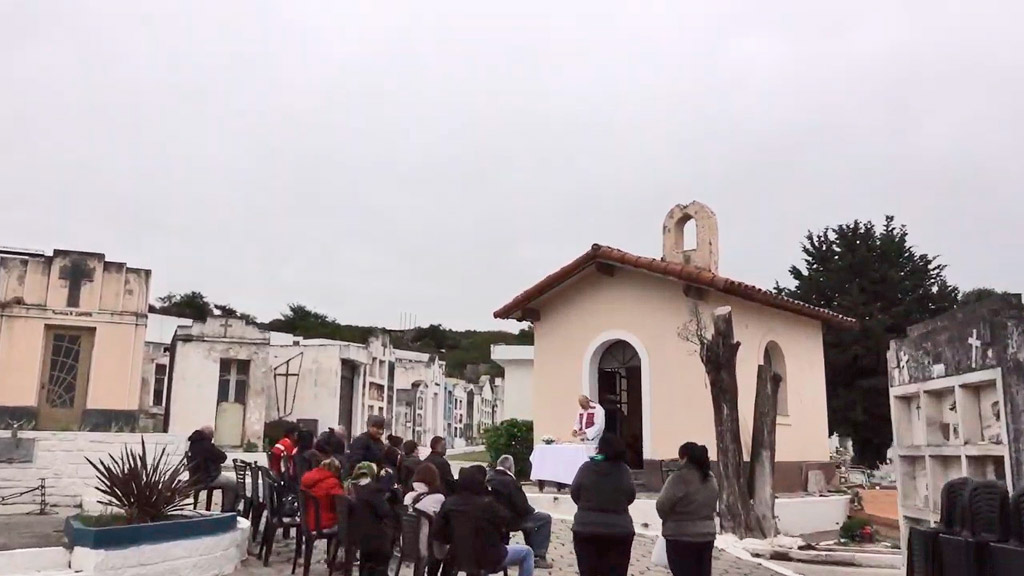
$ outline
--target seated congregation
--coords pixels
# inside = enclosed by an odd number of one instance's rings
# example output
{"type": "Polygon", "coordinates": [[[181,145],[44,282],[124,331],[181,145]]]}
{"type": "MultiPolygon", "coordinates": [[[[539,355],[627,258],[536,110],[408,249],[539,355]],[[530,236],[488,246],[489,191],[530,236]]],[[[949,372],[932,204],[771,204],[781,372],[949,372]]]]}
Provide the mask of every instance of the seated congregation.
{"type": "MultiPolygon", "coordinates": [[[[456,480],[447,459],[445,439],[433,437],[429,455],[420,461],[417,443],[389,435],[384,442],[384,419],[377,415],[369,417],[366,430],[346,446],[343,430],[329,430],[318,437],[298,429],[289,429],[268,455],[269,468],[235,460],[235,479],[218,473],[227,456],[212,444],[212,430],[198,430],[190,437],[189,468],[200,490],[223,490],[224,511],[237,511],[252,521],[252,542],[260,541],[258,556],[267,567],[279,532],[286,540],[295,531],[294,574],[302,557],[304,576],[309,574],[316,541],[326,541],[328,571],[350,576],[357,562],[360,576],[385,576],[397,553],[397,576],[404,562],[413,563],[413,576],[479,575],[506,572],[509,567],[517,567],[519,576],[532,576],[534,570],[553,567],[547,556],[552,532],[552,516],[534,509],[514,473],[515,463],[511,455],[500,456],[491,472],[480,464],[461,469],[456,480]],[[510,544],[512,532],[521,532],[525,545],[510,544]]],[[[578,509],[572,523],[573,545],[580,576],[625,576],[628,572],[635,531],[629,508],[637,496],[621,438],[606,434],[599,439],[595,456],[580,467],[570,491],[578,509]]],[[[706,447],[688,442],[679,448],[683,468],[671,476],[656,504],[662,518],[668,565],[674,576],[710,576],[718,489],[711,471],[706,447]]]]}
{"type": "Polygon", "coordinates": [[[235,460],[235,478],[219,473],[227,455],[213,444],[212,428],[199,429],[190,436],[189,471],[197,487],[195,500],[202,491],[222,490],[223,512],[236,511],[252,521],[252,542],[260,541],[258,556],[268,566],[279,532],[284,539],[295,533],[294,574],[301,559],[304,574],[309,574],[315,542],[326,541],[328,570],[350,574],[357,563],[360,576],[385,576],[397,550],[401,561],[413,562],[414,575],[491,574],[516,565],[521,576],[531,576],[534,569],[551,567],[546,557],[551,534],[551,516],[533,509],[514,474],[514,460],[505,455],[490,474],[483,465],[462,469],[456,479],[445,456],[447,448],[443,437],[432,438],[430,455],[420,461],[417,444],[391,435],[384,439],[384,418],[375,415],[368,418],[366,430],[346,446],[343,430],[329,430],[318,436],[297,428],[289,428],[268,454],[268,467],[235,460]],[[528,545],[510,544],[510,532],[521,531],[528,545]]]}

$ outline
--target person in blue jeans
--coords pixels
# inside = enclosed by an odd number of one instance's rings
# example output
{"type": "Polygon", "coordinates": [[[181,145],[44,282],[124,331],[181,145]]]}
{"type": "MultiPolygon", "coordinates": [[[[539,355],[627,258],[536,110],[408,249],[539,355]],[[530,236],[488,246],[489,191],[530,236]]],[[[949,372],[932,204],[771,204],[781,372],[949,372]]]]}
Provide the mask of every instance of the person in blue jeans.
{"type": "Polygon", "coordinates": [[[488,492],[486,481],[487,471],[482,465],[460,469],[456,493],[445,500],[435,519],[432,529],[432,539],[448,547],[447,564],[453,572],[460,572],[494,574],[509,566],[518,566],[520,576],[534,576],[534,552],[529,546],[503,544],[512,519],[508,511],[494,500],[488,492]]]}
{"type": "Polygon", "coordinates": [[[538,511],[532,507],[520,483],[514,474],[515,464],[513,457],[509,455],[503,455],[498,459],[494,470],[487,479],[487,485],[496,501],[509,511],[512,517],[511,531],[521,531],[526,544],[533,550],[535,558],[535,568],[549,569],[553,566],[546,557],[551,538],[552,518],[549,514],[538,511]]]}

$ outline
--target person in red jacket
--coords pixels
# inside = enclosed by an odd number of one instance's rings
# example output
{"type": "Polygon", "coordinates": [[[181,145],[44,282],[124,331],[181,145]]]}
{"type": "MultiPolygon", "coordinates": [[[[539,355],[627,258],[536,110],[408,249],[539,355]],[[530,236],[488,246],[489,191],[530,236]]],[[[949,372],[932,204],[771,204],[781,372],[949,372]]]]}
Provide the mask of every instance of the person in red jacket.
{"type": "Polygon", "coordinates": [[[295,425],[290,425],[285,429],[284,436],[271,448],[268,465],[271,470],[278,478],[284,478],[282,471],[291,466],[291,460],[296,451],[299,428],[295,425]],[[289,462],[283,462],[286,457],[289,462]]]}
{"type": "Polygon", "coordinates": [[[340,480],[341,467],[337,460],[331,458],[322,462],[320,466],[309,471],[301,479],[301,487],[312,495],[316,502],[306,501],[307,516],[304,520],[311,530],[322,530],[333,527],[337,522],[333,496],[345,493],[340,480]],[[319,509],[319,526],[315,525],[316,516],[312,509],[315,504],[319,509]]]}

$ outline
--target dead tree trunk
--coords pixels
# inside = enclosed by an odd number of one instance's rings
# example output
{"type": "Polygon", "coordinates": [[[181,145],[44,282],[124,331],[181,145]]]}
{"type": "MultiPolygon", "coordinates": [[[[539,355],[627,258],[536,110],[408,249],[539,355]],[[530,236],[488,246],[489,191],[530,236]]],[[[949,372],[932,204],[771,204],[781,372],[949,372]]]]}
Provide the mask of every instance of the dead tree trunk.
{"type": "Polygon", "coordinates": [[[708,377],[714,412],[718,465],[720,469],[720,519],[723,532],[731,533],[746,539],[750,525],[750,498],[743,479],[743,458],[738,405],[738,385],[736,373],[736,360],[740,343],[735,341],[731,307],[721,307],[714,311],[712,336],[702,345],[701,356],[708,377]]]}
{"type": "Polygon", "coordinates": [[[774,511],[775,497],[773,487],[773,481],[776,445],[776,430],[778,406],[778,394],[782,376],[773,372],[765,365],[759,365],[757,373],[750,466],[748,475],[747,490],[753,502],[753,511],[751,528],[753,537],[764,538],[773,538],[777,530],[774,511]]]}

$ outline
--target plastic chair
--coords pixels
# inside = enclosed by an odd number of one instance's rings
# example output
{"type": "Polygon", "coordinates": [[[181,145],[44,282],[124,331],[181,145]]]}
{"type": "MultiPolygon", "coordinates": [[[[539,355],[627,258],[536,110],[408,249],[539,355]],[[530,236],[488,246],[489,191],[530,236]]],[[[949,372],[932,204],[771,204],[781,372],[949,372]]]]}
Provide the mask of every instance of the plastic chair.
{"type": "Polygon", "coordinates": [[[942,562],[939,543],[939,537],[944,534],[959,535],[963,528],[962,517],[962,504],[968,488],[972,482],[971,478],[963,477],[949,481],[943,486],[940,496],[940,521],[938,526],[933,528],[912,527],[908,533],[907,576],[932,576],[940,573],[942,562]]]}
{"type": "Polygon", "coordinates": [[[339,532],[337,524],[320,530],[322,513],[319,500],[304,488],[299,494],[299,503],[301,523],[297,531],[296,546],[293,560],[292,575],[296,572],[299,555],[303,555],[303,576],[309,576],[315,542],[322,539],[327,540],[328,553],[327,557],[330,558],[330,551],[334,540],[339,532]],[[309,528],[312,519],[312,525],[318,527],[317,529],[309,528]]]}
{"type": "Polygon", "coordinates": [[[993,542],[1006,542],[1009,538],[1009,496],[1003,482],[985,480],[987,481],[973,481],[969,485],[961,503],[961,518],[964,526],[961,534],[941,534],[938,540],[942,560],[941,567],[943,576],[971,576],[987,574],[986,562],[988,558],[989,544],[993,542]]]}
{"type": "Polygon", "coordinates": [[[337,563],[337,557],[340,550],[344,552],[342,571],[343,576],[352,576],[356,546],[350,529],[352,516],[352,499],[346,495],[340,494],[334,497],[335,510],[337,521],[337,532],[332,550],[329,550],[329,576],[333,576],[337,563]]]}
{"type": "Polygon", "coordinates": [[[1024,565],[1024,487],[1017,490],[1010,499],[1010,513],[1008,518],[1010,542],[996,542],[989,545],[986,563],[988,570],[988,576],[1019,576],[1024,565]]]}
{"type": "Polygon", "coordinates": [[[247,518],[251,515],[252,501],[251,492],[247,491],[246,486],[246,478],[252,465],[248,462],[237,458],[232,460],[233,470],[235,476],[237,496],[236,508],[240,506],[241,510],[240,515],[247,518]]]}
{"type": "Polygon", "coordinates": [[[267,520],[263,532],[263,536],[258,555],[262,557],[264,567],[268,566],[276,535],[278,529],[287,529],[300,526],[302,520],[297,516],[293,517],[283,516],[282,501],[287,493],[284,484],[273,476],[267,469],[262,479],[263,490],[266,500],[266,506],[267,520]]]}
{"type": "Polygon", "coordinates": [[[250,481],[250,500],[252,504],[249,518],[251,523],[251,541],[255,543],[263,520],[263,516],[267,508],[266,493],[263,488],[264,484],[262,478],[271,476],[270,470],[265,467],[254,464],[249,467],[250,481]]]}
{"type": "Polygon", "coordinates": [[[195,470],[197,463],[189,451],[185,455],[189,477],[189,481],[193,486],[193,501],[192,510],[198,509],[200,493],[206,491],[205,507],[205,511],[211,511],[213,499],[213,492],[222,489],[209,486],[209,483],[198,481],[195,470]]]}

